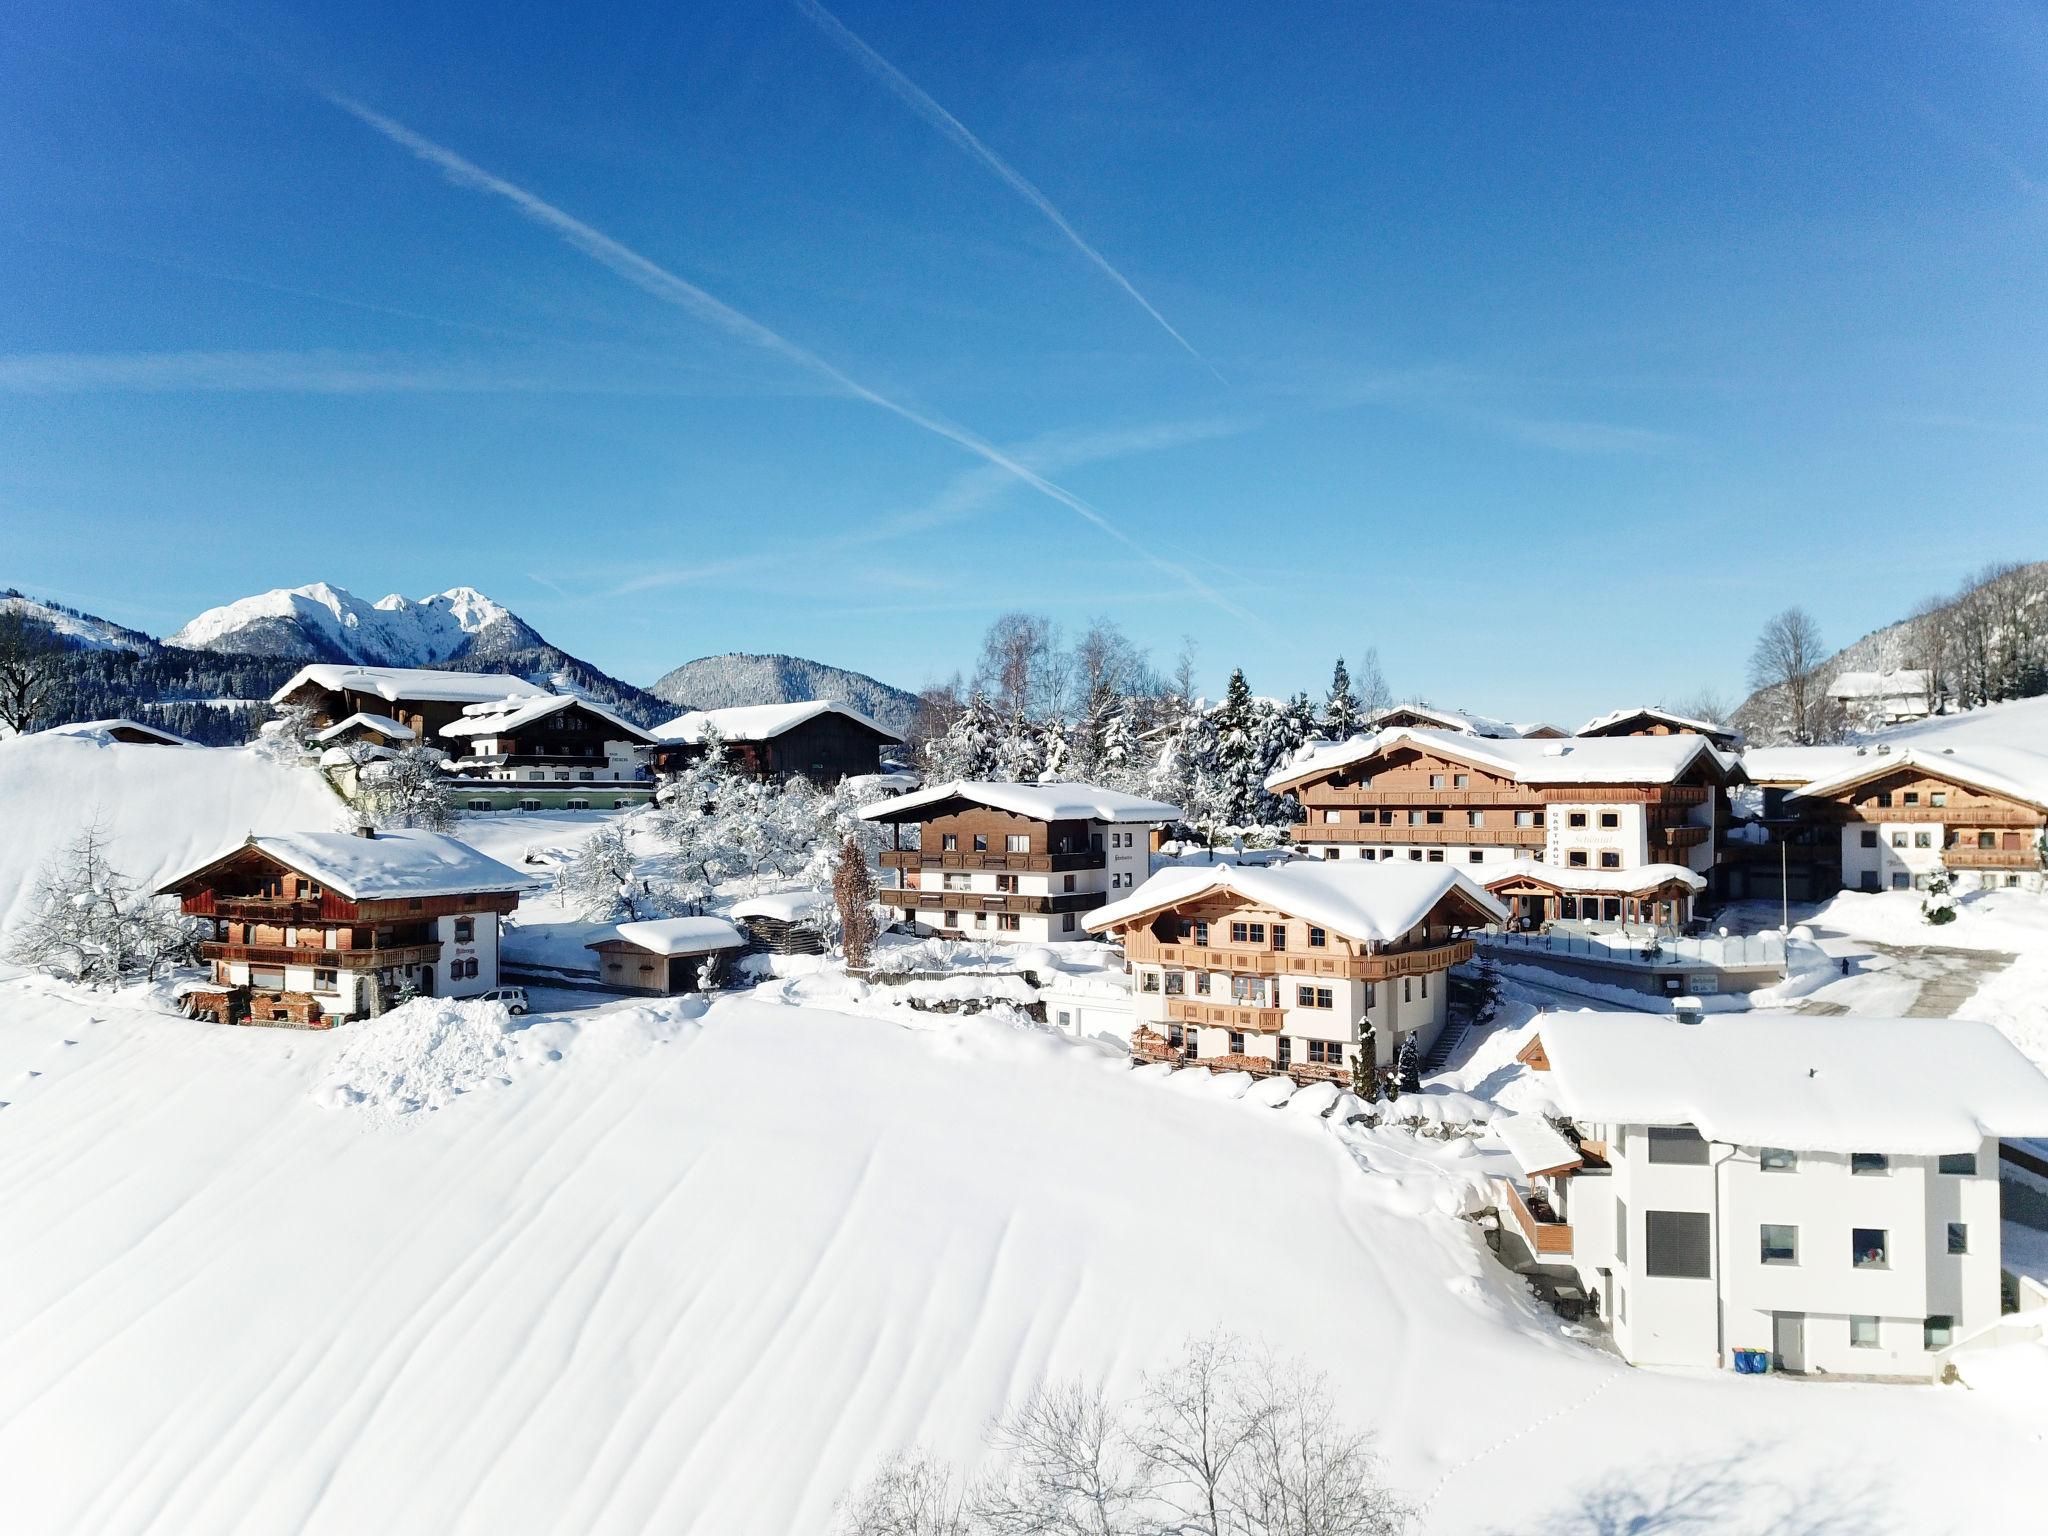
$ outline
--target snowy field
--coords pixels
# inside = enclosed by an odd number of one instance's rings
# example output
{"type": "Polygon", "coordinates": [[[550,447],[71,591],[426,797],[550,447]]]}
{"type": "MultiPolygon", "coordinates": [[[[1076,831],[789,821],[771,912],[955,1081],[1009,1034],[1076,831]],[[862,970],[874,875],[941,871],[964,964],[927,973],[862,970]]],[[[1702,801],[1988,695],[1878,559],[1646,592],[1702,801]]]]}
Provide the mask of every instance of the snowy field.
{"type": "Polygon", "coordinates": [[[880,1455],[914,1440],[968,1458],[988,1414],[1043,1373],[1091,1373],[1125,1389],[1188,1335],[1224,1322],[1321,1363],[1351,1416],[1380,1425],[1395,1481],[1426,1507],[1426,1531],[1956,1531],[2017,1524],[2038,1495],[2041,1421],[1989,1392],[1635,1372],[1567,1337],[1489,1260],[1472,1227],[1440,1209],[1454,1182],[1429,1163],[1359,1155],[1312,1114],[1227,1097],[1228,1082],[1132,1072],[1095,1048],[988,1022],[930,1019],[922,1029],[808,1007],[662,1001],[532,1018],[499,1048],[455,1039],[436,1108],[401,1109],[436,1066],[421,1037],[223,1029],[149,1011],[144,992],[95,997],[20,978],[0,987],[0,1228],[9,1234],[0,1302],[0,1474],[10,1531],[819,1532],[839,1492],[880,1455]]]}

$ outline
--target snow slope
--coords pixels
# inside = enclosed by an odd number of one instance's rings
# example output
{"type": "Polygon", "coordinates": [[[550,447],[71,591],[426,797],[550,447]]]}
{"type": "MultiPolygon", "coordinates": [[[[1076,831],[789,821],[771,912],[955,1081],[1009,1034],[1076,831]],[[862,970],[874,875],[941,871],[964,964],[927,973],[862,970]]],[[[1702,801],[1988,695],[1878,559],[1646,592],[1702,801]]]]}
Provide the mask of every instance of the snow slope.
{"type": "Polygon", "coordinates": [[[276,589],[205,611],[168,638],[166,644],[189,648],[396,666],[428,666],[484,649],[503,651],[546,643],[507,608],[473,589],[458,587],[414,601],[394,593],[372,603],[324,582],[291,589],[276,589]]]}
{"type": "Polygon", "coordinates": [[[0,613],[16,612],[47,626],[71,646],[82,649],[144,651],[151,649],[155,643],[150,637],[107,620],[60,605],[30,597],[9,589],[0,593],[0,613]]]}
{"type": "MultiPolygon", "coordinates": [[[[27,980],[1,983],[0,1265],[0,1472],[10,1532],[605,1533],[819,1533],[839,1492],[879,1456],[915,1440],[965,1459],[989,1413],[1042,1373],[1087,1372],[1124,1391],[1191,1333],[1225,1322],[1326,1367],[1347,1415],[1379,1423],[1395,1480],[1425,1505],[1424,1532],[2022,1529],[2038,1487],[2038,1424],[1990,1394],[1635,1371],[1571,1341],[1513,1291],[1467,1225],[1439,1212],[1440,1171],[1400,1172],[1393,1146],[1363,1162],[1314,1115],[1224,1095],[1243,1082],[1127,1070],[1120,1059],[1043,1033],[965,1022],[913,1028],[799,1007],[666,1000],[528,1020],[531,1044],[454,1075],[442,1109],[365,1113],[329,1083],[351,1035],[220,1029],[27,980]]],[[[411,1033],[390,1054],[419,1071],[411,1033]]]]}
{"type": "Polygon", "coordinates": [[[34,881],[45,861],[63,847],[81,826],[97,817],[111,834],[113,867],[142,885],[153,886],[243,839],[251,831],[333,830],[340,824],[341,802],[318,774],[307,768],[279,765],[245,748],[174,748],[101,742],[79,736],[35,735],[0,742],[0,942],[28,908],[34,881]]]}

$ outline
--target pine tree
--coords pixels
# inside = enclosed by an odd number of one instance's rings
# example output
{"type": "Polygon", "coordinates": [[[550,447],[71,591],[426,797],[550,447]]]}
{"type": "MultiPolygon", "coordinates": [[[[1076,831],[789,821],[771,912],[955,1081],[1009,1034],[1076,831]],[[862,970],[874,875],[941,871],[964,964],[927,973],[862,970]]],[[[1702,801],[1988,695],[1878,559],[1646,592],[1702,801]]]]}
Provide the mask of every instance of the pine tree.
{"type": "Polygon", "coordinates": [[[856,839],[849,836],[842,845],[833,883],[834,894],[841,931],[842,949],[848,971],[866,970],[879,927],[875,914],[876,891],[864,853],[856,839]]]}
{"type": "Polygon", "coordinates": [[[929,776],[935,780],[987,780],[996,773],[999,735],[998,719],[985,694],[976,689],[967,704],[943,734],[927,744],[926,753],[929,776]]]}
{"type": "Polygon", "coordinates": [[[1356,1096],[1368,1105],[1380,1102],[1381,1088],[1377,1065],[1376,1036],[1369,1020],[1361,1020],[1359,1046],[1354,1056],[1352,1089],[1356,1096]]]}
{"type": "Polygon", "coordinates": [[[1030,783],[1039,779],[1043,771],[1043,760],[1039,729],[1020,713],[1008,719],[998,743],[992,772],[981,776],[1008,782],[1030,783]]]}
{"type": "Polygon", "coordinates": [[[1039,778],[1053,780],[1065,780],[1073,773],[1074,755],[1064,723],[1056,718],[1047,723],[1040,736],[1039,778]]]}
{"type": "Polygon", "coordinates": [[[1241,668],[1233,669],[1224,700],[1213,716],[1217,740],[1214,766],[1216,813],[1224,826],[1241,829],[1255,819],[1257,810],[1256,795],[1264,793],[1259,784],[1259,754],[1255,736],[1258,726],[1255,703],[1241,668]]]}
{"type": "Polygon", "coordinates": [[[1403,1039],[1397,1054],[1397,1074],[1402,1092],[1417,1093],[1421,1092],[1420,1069],[1420,1054],[1415,1035],[1411,1033],[1403,1039]]]}
{"type": "Polygon", "coordinates": [[[1135,792],[1142,787],[1139,767],[1142,751],[1127,701],[1113,697],[1113,708],[1103,723],[1097,770],[1090,781],[1113,789],[1135,792]]]}
{"type": "Polygon", "coordinates": [[[1363,712],[1358,698],[1353,689],[1349,672],[1341,654],[1336,661],[1330,688],[1319,724],[1322,735],[1334,741],[1346,740],[1360,729],[1363,712]]]}

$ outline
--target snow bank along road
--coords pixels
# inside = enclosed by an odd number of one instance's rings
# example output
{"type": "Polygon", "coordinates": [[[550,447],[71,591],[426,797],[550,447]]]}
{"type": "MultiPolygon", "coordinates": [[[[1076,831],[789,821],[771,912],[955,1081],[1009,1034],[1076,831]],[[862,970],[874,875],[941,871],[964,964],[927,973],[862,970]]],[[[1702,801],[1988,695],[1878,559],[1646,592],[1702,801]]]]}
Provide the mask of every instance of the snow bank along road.
{"type": "MultiPolygon", "coordinates": [[[[470,1074],[434,1111],[367,1113],[329,1083],[349,1036],[215,1028],[18,978],[0,986],[0,1481],[8,1532],[819,1532],[839,1492],[884,1451],[922,1439],[947,1456],[971,1456],[986,1416],[1040,1373],[1089,1372],[1124,1390],[1189,1334],[1223,1321],[1326,1366],[1347,1414],[1381,1424],[1395,1475],[1441,1532],[1651,1529],[1676,1506],[1724,1508],[1716,1532],[1784,1532],[1801,1509],[1863,1532],[2013,1528],[2040,1461],[2037,1424],[1991,1394],[1636,1373],[1563,1339],[1491,1267],[1468,1227],[1435,1211],[1436,1188],[1360,1172],[1318,1119],[1146,1079],[1085,1046],[974,1021],[920,1030],[808,1008],[723,1001],[699,1021],[675,1003],[632,1004],[548,1019],[470,1074]]],[[[350,1080],[376,1084],[358,1044],[350,1080]]]]}

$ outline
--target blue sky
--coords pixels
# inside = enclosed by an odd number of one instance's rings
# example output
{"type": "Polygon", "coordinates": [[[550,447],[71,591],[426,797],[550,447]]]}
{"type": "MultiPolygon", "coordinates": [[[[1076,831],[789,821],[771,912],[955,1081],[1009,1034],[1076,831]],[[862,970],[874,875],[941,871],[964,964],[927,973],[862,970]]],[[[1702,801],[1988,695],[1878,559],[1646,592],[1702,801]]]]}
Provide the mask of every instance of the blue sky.
{"type": "Polygon", "coordinates": [[[479,586],[573,652],[639,683],[705,652],[784,649],[915,686],[969,662],[987,619],[1009,607],[1116,619],[1164,665],[1191,634],[1210,689],[1240,663],[1260,693],[1323,688],[1332,655],[1376,645],[1396,691],[1512,717],[1560,719],[1711,686],[1737,696],[1749,641],[1765,615],[1799,601],[1843,644],[1994,559],[2048,557],[2048,20],[2037,6],[881,6],[846,2],[823,16],[789,3],[640,7],[171,4],[10,9],[0,30],[0,579],[162,633],[213,602],[323,578],[366,595],[479,586]]]}

